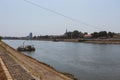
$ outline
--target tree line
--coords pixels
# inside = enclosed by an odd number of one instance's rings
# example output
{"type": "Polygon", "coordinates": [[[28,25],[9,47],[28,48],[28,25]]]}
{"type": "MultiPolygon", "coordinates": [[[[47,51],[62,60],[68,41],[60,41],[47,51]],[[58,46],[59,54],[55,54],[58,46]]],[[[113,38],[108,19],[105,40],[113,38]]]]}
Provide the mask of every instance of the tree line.
{"type": "MultiPolygon", "coordinates": [[[[101,31],[99,32],[94,32],[90,34],[92,36],[89,38],[113,38],[115,34],[114,32],[101,31]]],[[[72,31],[74,32],[67,32],[63,35],[65,35],[67,39],[71,39],[84,38],[85,35],[89,35],[88,34],[87,32],[82,33],[84,32],[80,32],[77,30],[72,31]]]]}
{"type": "Polygon", "coordinates": [[[114,32],[101,31],[99,32],[95,32],[91,34],[92,36],[92,38],[113,38],[115,34],[114,32]]]}
{"type": "MultiPolygon", "coordinates": [[[[88,32],[83,32],[76,30],[73,31],[68,31],[67,33],[67,31],[62,35],[52,35],[38,36],[34,36],[30,39],[36,39],[34,40],[38,39],[37,40],[41,39],[45,39],[46,40],[47,39],[48,40],[52,39],[50,40],[55,39],[76,39],[83,38],[81,39],[87,38],[84,36],[89,35],[88,37],[92,39],[93,37],[93,39],[98,38],[102,39],[107,38],[114,38],[115,35],[117,35],[117,33],[104,31],[96,32],[94,32],[90,34],[86,33],[88,32]]],[[[19,37],[2,37],[0,35],[0,41],[2,38],[5,39],[29,39],[26,37],[21,37],[23,38],[19,37]]]]}

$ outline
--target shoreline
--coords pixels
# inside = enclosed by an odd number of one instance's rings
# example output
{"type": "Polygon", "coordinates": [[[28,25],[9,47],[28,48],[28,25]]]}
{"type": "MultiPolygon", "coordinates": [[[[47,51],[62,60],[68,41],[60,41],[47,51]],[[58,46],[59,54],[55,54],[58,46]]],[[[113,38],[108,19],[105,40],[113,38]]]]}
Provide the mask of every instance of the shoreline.
{"type": "Polygon", "coordinates": [[[103,44],[120,44],[120,39],[95,39],[91,40],[87,40],[83,42],[88,43],[103,44]]]}
{"type": "Polygon", "coordinates": [[[120,39],[65,39],[63,40],[59,40],[57,41],[66,42],[74,42],[87,43],[100,44],[120,44],[120,39]]]}
{"type": "MultiPolygon", "coordinates": [[[[3,48],[5,48],[6,52],[9,52],[9,55],[11,55],[12,57],[16,62],[19,63],[26,71],[29,72],[29,74],[40,79],[41,80],[42,79],[42,80],[48,80],[46,79],[47,76],[50,80],[55,80],[58,79],[58,80],[77,80],[76,78],[73,77],[73,75],[69,74],[68,72],[66,76],[64,73],[58,71],[49,65],[45,63],[41,62],[29,56],[26,55],[22,53],[17,51],[15,49],[9,46],[9,45],[3,42],[0,42],[0,46],[2,46],[3,48]],[[48,75],[44,75],[44,73],[42,72],[39,73],[39,72],[33,71],[36,70],[38,67],[35,68],[35,65],[41,67],[41,69],[44,69],[42,71],[45,71],[45,73],[47,73],[48,75]],[[52,73],[53,76],[50,76],[49,74],[51,74],[52,73]],[[30,64],[34,64],[34,65],[30,65],[30,64]],[[68,75],[71,75],[71,76],[68,76],[68,75]],[[31,63],[29,63],[30,61],[31,63]],[[44,76],[42,76],[43,74],[44,76]],[[46,76],[45,78],[44,76],[46,76]],[[58,75],[58,78],[57,78],[58,75]],[[22,59],[24,59],[22,60],[22,59]],[[55,77],[54,76],[55,76],[55,77]],[[50,79],[51,78],[51,79],[50,79]]],[[[37,71],[39,71],[38,69],[37,71]]],[[[40,70],[41,71],[41,70],[40,70]]]]}
{"type": "MultiPolygon", "coordinates": [[[[95,44],[93,43],[98,44],[120,44],[120,39],[55,39],[57,40],[49,39],[42,39],[38,40],[34,39],[30,39],[30,40],[43,41],[47,41],[60,42],[74,42],[87,43],[92,43],[95,44]]],[[[6,40],[24,40],[22,39],[3,39],[6,40]]]]}

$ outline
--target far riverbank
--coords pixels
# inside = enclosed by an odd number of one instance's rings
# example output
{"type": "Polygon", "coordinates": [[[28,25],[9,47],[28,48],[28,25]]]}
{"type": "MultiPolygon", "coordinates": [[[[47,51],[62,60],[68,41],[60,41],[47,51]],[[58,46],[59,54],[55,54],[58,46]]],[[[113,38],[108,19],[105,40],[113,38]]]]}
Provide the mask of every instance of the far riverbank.
{"type": "MultiPolygon", "coordinates": [[[[36,40],[40,41],[38,40],[43,41],[48,41],[61,42],[76,42],[89,43],[102,44],[120,44],[120,39],[84,39],[80,38],[82,39],[28,39],[31,40],[36,40]]],[[[29,40],[27,39],[6,39],[9,40],[29,40]]],[[[5,38],[4,40],[6,40],[5,38]]]]}
{"type": "MultiPolygon", "coordinates": [[[[57,39],[55,40],[56,42],[59,41],[72,42],[79,42],[90,43],[103,44],[120,44],[120,39],[67,39],[61,40],[57,39]]],[[[53,39],[53,41],[54,41],[54,40],[53,39]]]]}
{"type": "Polygon", "coordinates": [[[120,40],[118,39],[96,39],[92,40],[86,40],[83,42],[90,43],[103,44],[120,44],[120,40]]]}

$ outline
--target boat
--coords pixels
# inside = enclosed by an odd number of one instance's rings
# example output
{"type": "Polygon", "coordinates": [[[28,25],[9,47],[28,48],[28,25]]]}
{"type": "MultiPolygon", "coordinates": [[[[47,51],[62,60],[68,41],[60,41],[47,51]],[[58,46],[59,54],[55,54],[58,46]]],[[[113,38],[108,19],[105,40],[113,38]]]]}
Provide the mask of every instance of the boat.
{"type": "Polygon", "coordinates": [[[52,41],[56,42],[60,41],[58,39],[53,39],[52,41]]]}
{"type": "Polygon", "coordinates": [[[24,45],[25,41],[23,42],[23,46],[19,46],[17,49],[17,51],[35,51],[35,47],[32,45],[25,45],[27,46],[24,45]]]}
{"type": "Polygon", "coordinates": [[[35,51],[35,50],[34,46],[30,45],[26,45],[28,46],[21,46],[16,49],[19,51],[35,51]]]}

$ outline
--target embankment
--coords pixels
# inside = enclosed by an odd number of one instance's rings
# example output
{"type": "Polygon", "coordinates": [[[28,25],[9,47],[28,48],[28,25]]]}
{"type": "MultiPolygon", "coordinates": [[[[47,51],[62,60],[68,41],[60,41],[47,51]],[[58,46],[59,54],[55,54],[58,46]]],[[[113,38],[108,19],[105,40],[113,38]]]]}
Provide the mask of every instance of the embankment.
{"type": "Polygon", "coordinates": [[[26,72],[27,70],[27,73],[31,75],[31,76],[35,78],[35,80],[75,80],[61,73],[50,67],[44,63],[30,57],[25,55],[24,54],[17,51],[5,43],[1,41],[0,44],[0,48],[1,46],[0,50],[1,52],[5,52],[7,54],[13,59],[14,59],[15,63],[16,61],[18,65],[19,64],[26,72]]]}

